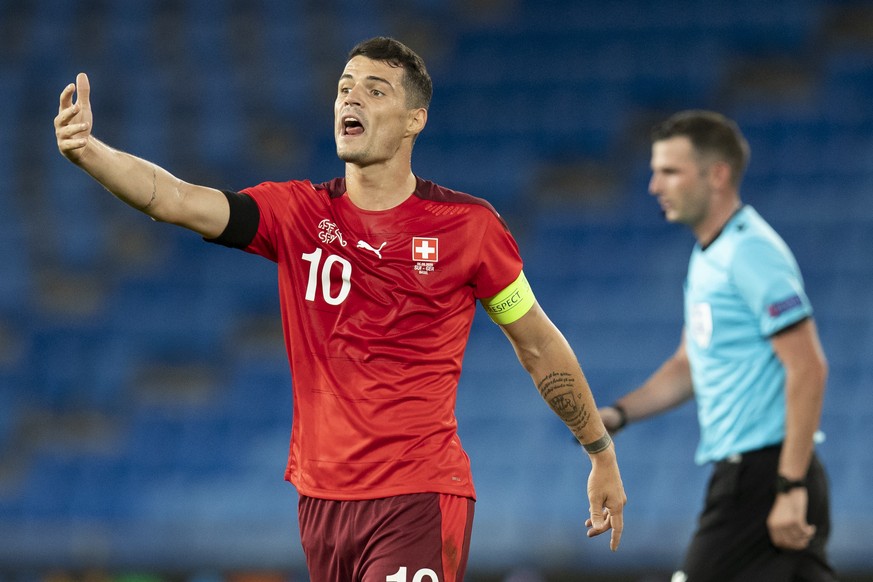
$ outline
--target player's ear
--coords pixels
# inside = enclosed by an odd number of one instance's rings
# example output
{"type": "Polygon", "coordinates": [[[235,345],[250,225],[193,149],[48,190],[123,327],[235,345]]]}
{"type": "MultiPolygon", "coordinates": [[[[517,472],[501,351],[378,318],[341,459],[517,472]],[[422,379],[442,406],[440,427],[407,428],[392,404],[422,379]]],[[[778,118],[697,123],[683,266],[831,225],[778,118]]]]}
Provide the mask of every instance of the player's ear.
{"type": "Polygon", "coordinates": [[[409,112],[407,127],[407,133],[410,135],[418,135],[424,128],[427,122],[427,109],[423,108],[410,109],[409,112]]]}

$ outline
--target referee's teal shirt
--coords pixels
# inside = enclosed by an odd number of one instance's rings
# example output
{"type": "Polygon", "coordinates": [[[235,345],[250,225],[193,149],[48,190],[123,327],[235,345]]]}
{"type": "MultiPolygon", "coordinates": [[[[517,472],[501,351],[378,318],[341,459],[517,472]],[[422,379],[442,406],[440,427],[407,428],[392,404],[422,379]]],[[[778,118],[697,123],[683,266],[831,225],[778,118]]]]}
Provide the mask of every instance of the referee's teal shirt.
{"type": "Polygon", "coordinates": [[[730,456],[782,442],[785,432],[785,372],[770,343],[770,336],[810,316],[813,311],[804,290],[801,274],[791,251],[781,238],[751,206],[743,206],[734,214],[714,241],[704,248],[698,243],[692,251],[685,287],[684,301],[686,345],[695,392],[701,436],[695,459],[700,464],[724,459],[730,456]]]}

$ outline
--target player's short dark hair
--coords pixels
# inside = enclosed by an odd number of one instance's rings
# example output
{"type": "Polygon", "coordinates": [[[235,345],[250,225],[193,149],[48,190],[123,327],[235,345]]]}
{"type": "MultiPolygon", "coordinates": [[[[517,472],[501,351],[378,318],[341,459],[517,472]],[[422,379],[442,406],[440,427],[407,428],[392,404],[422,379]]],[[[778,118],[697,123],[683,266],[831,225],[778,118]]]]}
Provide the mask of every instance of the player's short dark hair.
{"type": "Polygon", "coordinates": [[[747,166],[750,155],[749,145],[736,123],[720,113],[702,110],[685,110],[677,113],[655,126],[651,133],[652,143],[680,136],[687,136],[699,157],[713,156],[725,162],[730,166],[732,174],[732,182],[736,187],[740,182],[747,166]]]}
{"type": "Polygon", "coordinates": [[[411,49],[399,41],[386,37],[375,37],[359,43],[349,51],[348,59],[360,55],[370,59],[384,62],[393,67],[399,67],[404,69],[403,84],[406,94],[407,106],[411,108],[427,108],[431,101],[433,89],[432,81],[422,58],[411,49]]]}

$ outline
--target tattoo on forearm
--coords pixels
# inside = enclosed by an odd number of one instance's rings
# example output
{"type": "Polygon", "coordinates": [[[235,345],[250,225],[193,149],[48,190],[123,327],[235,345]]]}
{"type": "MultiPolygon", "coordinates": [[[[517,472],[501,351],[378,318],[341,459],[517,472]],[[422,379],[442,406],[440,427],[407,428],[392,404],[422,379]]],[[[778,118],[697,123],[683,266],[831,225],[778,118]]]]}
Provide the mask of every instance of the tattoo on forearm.
{"type": "Polygon", "coordinates": [[[153,189],[150,200],[145,206],[141,207],[141,210],[144,211],[148,210],[156,200],[156,170],[153,166],[153,189]]]}
{"type": "Polygon", "coordinates": [[[537,388],[542,396],[550,406],[561,418],[570,429],[576,434],[586,426],[590,419],[590,413],[582,401],[582,394],[578,390],[574,376],[565,372],[551,372],[538,383],[537,388]]]}

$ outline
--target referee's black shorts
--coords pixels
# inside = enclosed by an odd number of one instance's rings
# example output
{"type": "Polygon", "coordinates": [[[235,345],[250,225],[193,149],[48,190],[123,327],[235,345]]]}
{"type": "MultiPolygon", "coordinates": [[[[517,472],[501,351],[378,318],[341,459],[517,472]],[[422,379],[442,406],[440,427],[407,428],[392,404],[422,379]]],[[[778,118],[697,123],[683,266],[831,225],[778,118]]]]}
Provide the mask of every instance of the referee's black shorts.
{"type": "Polygon", "coordinates": [[[823,467],[814,454],[807,477],[809,503],[807,521],[817,527],[814,538],[804,551],[779,550],[770,541],[766,521],[775,499],[775,487],[781,444],[741,455],[716,463],[708,487],[705,505],[687,553],[683,567],[684,577],[679,573],[673,579],[691,582],[834,582],[836,578],[827,560],[825,547],[830,531],[829,500],[827,479],[823,467]]]}

